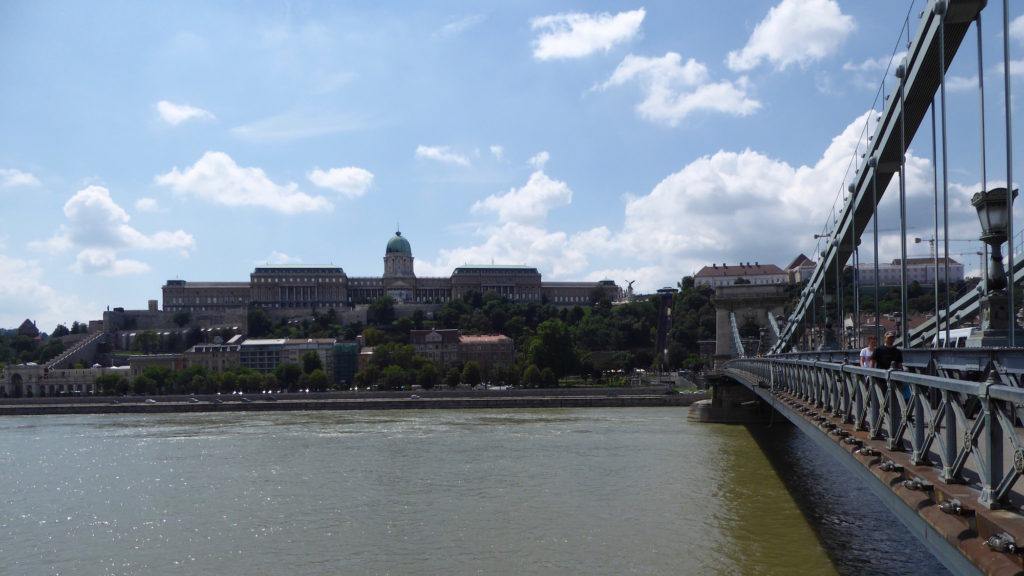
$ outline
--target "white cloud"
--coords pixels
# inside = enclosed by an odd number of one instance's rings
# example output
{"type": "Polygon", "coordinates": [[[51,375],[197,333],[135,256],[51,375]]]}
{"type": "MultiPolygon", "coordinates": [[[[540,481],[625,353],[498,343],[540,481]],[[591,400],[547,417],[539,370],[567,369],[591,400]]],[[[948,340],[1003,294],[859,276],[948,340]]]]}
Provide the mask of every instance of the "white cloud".
{"type": "Polygon", "coordinates": [[[16,169],[10,169],[0,168],[0,188],[27,187],[33,187],[42,185],[36,177],[30,173],[23,172],[16,169]]]}
{"type": "Polygon", "coordinates": [[[301,258],[290,256],[286,254],[275,250],[263,261],[254,262],[254,265],[287,264],[301,263],[301,258]]]}
{"type": "Polygon", "coordinates": [[[856,27],[855,19],[842,13],[836,0],[781,0],[755,28],[743,50],[730,52],[727,59],[728,66],[734,71],[745,71],[753,69],[765,60],[771,62],[777,70],[783,70],[793,64],[803,66],[827,56],[834,52],[837,48],[856,27]]]}
{"type": "Polygon", "coordinates": [[[976,76],[967,77],[959,76],[946,76],[945,81],[946,90],[950,92],[965,92],[967,91],[976,90],[978,86],[978,77],[976,76]]]}
{"type": "Polygon", "coordinates": [[[538,170],[542,170],[550,159],[550,154],[546,151],[542,151],[529,159],[529,163],[534,169],[538,170]]]}
{"type": "Polygon", "coordinates": [[[492,195],[481,201],[476,202],[470,209],[474,212],[488,211],[497,213],[501,222],[531,222],[542,221],[552,208],[570,204],[572,199],[572,191],[565,182],[551,179],[539,168],[530,177],[527,183],[519,189],[514,188],[504,195],[498,196],[492,195]]]}
{"type": "Polygon", "coordinates": [[[481,14],[469,15],[447,23],[439,30],[439,35],[445,38],[457,36],[470,29],[475,27],[486,20],[486,16],[481,14]]]}
{"type": "Polygon", "coordinates": [[[149,266],[141,261],[118,259],[118,252],[124,250],[177,250],[185,257],[195,248],[194,237],[181,230],[171,232],[160,231],[148,236],[129,225],[130,218],[127,212],[114,201],[106,188],[93,185],[78,191],[66,202],[63,209],[66,221],[54,236],[46,240],[28,242],[31,249],[52,252],[61,252],[73,249],[80,249],[76,263],[72,269],[81,273],[98,273],[112,275],[136,273],[147,270],[149,266]]]}
{"type": "Polygon", "coordinates": [[[541,227],[515,222],[507,222],[499,226],[485,226],[477,230],[477,234],[486,238],[480,245],[449,250],[442,249],[437,263],[430,263],[421,258],[417,260],[417,275],[448,275],[456,267],[468,264],[483,264],[492,262],[502,264],[526,264],[542,270],[546,278],[578,278],[579,273],[585,269],[591,255],[608,249],[608,240],[611,235],[607,228],[601,227],[574,234],[558,231],[549,231],[541,227]]]}
{"type": "MultiPolygon", "coordinates": [[[[342,114],[327,114],[317,111],[293,110],[284,113],[257,120],[231,129],[232,134],[244,140],[261,143],[287,142],[355,130],[363,126],[360,120],[342,114]]],[[[318,90],[326,89],[323,85],[318,90]]]]}
{"type": "Polygon", "coordinates": [[[307,175],[310,181],[317,186],[332,189],[349,198],[361,197],[372,184],[374,176],[370,171],[356,167],[344,167],[342,168],[332,168],[326,171],[316,168],[307,175]]]}
{"type": "Polygon", "coordinates": [[[158,212],[162,211],[157,200],[149,197],[145,197],[138,199],[135,203],[135,209],[139,212],[158,212]]]}
{"type": "Polygon", "coordinates": [[[66,290],[59,292],[43,282],[43,270],[36,261],[17,258],[0,253],[0,327],[16,327],[27,318],[33,319],[41,331],[50,332],[60,323],[68,325],[75,320],[85,321],[93,316],[97,307],[92,304],[84,304],[66,290]]]}
{"type": "Polygon", "coordinates": [[[162,120],[170,125],[175,126],[189,120],[195,119],[200,120],[212,120],[216,117],[209,111],[199,108],[183,104],[175,104],[165,100],[160,100],[156,106],[157,110],[162,120]]]}
{"type": "Polygon", "coordinates": [[[1024,14],[1013,19],[1010,24],[1009,29],[1010,38],[1011,38],[1019,42],[1024,42],[1024,14]]]}
{"type": "Polygon", "coordinates": [[[623,12],[613,15],[606,13],[594,15],[579,13],[568,13],[545,16],[536,18],[531,21],[531,29],[543,31],[535,41],[534,57],[539,60],[581,58],[602,50],[607,53],[614,45],[629,41],[638,36],[646,11],[642,8],[633,11],[623,12]]]}
{"type": "Polygon", "coordinates": [[[650,121],[675,126],[693,112],[710,111],[742,116],[753,114],[761,107],[760,102],[748,96],[746,78],[741,78],[735,82],[711,82],[706,66],[691,58],[683,65],[679,53],[670,52],[660,59],[629,55],[621,62],[608,80],[597,89],[603,90],[635,81],[641,84],[645,99],[637,105],[637,114],[650,121]]]}
{"type": "Polygon", "coordinates": [[[490,145],[490,152],[496,159],[501,160],[503,156],[504,151],[502,146],[498,145],[490,145]]]}
{"type": "Polygon", "coordinates": [[[323,196],[311,196],[299,190],[297,184],[290,182],[284,185],[279,185],[268,178],[262,169],[238,166],[231,157],[224,153],[211,151],[205,153],[196,163],[182,171],[175,167],[169,172],[155,177],[156,184],[169,187],[176,195],[193,196],[206,201],[227,206],[253,206],[267,208],[286,214],[333,209],[333,205],[323,196]]]}
{"type": "Polygon", "coordinates": [[[136,260],[126,259],[118,259],[116,252],[112,250],[90,248],[81,251],[78,255],[75,263],[71,269],[80,274],[98,274],[106,276],[117,276],[142,273],[149,270],[148,264],[136,260]]]}
{"type": "Polygon", "coordinates": [[[469,158],[451,151],[448,146],[429,146],[419,145],[416,150],[415,156],[419,158],[423,158],[435,160],[444,163],[462,166],[470,166],[469,158]]]}
{"type": "MultiPolygon", "coordinates": [[[[866,112],[835,137],[820,158],[811,165],[794,166],[755,150],[721,151],[696,159],[668,175],[647,194],[624,197],[622,225],[616,230],[601,227],[575,232],[551,229],[539,223],[548,210],[571,201],[568,183],[552,182],[540,171],[534,173],[527,184],[502,196],[492,196],[475,204],[473,211],[496,213],[496,222],[477,225],[475,232],[482,240],[470,246],[441,251],[436,262],[417,261],[418,267],[434,274],[447,274],[453,267],[469,263],[529,264],[538,267],[547,279],[578,278],[583,270],[591,281],[610,276],[624,287],[626,280],[638,280],[635,290],[646,293],[674,283],[712,262],[769,262],[782,266],[801,252],[812,254],[814,237],[830,219],[830,201],[844,189],[843,177],[870,112],[866,112]],[[631,267],[601,265],[622,257],[631,262],[631,267]]],[[[911,233],[924,236],[931,227],[931,161],[907,152],[907,194],[911,233]]],[[[973,187],[950,186],[950,210],[960,215],[952,219],[950,233],[967,239],[976,223],[968,203],[973,187]]],[[[894,178],[882,200],[882,229],[895,228],[898,183],[894,178]]],[[[890,233],[882,235],[882,261],[898,257],[898,234],[890,233]]],[[[862,262],[873,257],[861,246],[862,262]]]]}

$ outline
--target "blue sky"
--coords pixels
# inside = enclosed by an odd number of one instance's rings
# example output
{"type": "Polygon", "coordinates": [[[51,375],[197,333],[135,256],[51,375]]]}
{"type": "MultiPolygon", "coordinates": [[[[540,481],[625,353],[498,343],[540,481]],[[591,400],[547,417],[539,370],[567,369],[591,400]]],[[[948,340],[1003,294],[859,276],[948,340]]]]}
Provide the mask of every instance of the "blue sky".
{"type": "MultiPolygon", "coordinates": [[[[891,58],[906,49],[905,16],[913,33],[924,1],[780,0],[773,2],[528,2],[124,2],[16,1],[0,3],[0,198],[0,326],[12,327],[31,317],[42,330],[99,317],[107,307],[143,308],[168,279],[245,281],[255,265],[267,263],[337,264],[350,275],[381,275],[384,248],[397,226],[411,242],[417,276],[446,276],[463,263],[528,264],[539,268],[547,280],[610,279],[649,292],[713,263],[762,262],[783,266],[799,253],[815,254],[814,234],[830,229],[830,215],[883,84],[892,89],[891,58]]],[[[980,186],[976,38],[972,28],[948,78],[949,182],[953,257],[977,269],[978,224],[967,200],[980,186]]],[[[1005,182],[1002,1],[993,0],[983,14],[989,186],[1005,182]]],[[[923,126],[908,152],[909,236],[932,237],[931,129],[923,126]]],[[[1024,9],[1011,5],[1011,94],[1016,107],[1024,93],[1024,9]]],[[[898,257],[894,192],[883,202],[881,259],[898,257]]],[[[1014,108],[1015,151],[1024,148],[1020,126],[1024,110],[1014,108]]],[[[911,245],[911,255],[928,255],[927,244],[911,245]]]]}

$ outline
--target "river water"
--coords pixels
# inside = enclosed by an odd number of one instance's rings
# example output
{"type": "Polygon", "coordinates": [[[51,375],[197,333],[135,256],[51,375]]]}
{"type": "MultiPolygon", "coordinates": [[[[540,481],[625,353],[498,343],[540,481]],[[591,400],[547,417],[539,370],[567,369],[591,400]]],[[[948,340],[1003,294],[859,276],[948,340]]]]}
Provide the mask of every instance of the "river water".
{"type": "Polygon", "coordinates": [[[688,423],[685,408],[175,414],[6,417],[0,420],[0,574],[13,575],[515,574],[673,575],[684,574],[941,574],[946,572],[869,492],[798,431],[787,426],[752,427],[688,423]]]}

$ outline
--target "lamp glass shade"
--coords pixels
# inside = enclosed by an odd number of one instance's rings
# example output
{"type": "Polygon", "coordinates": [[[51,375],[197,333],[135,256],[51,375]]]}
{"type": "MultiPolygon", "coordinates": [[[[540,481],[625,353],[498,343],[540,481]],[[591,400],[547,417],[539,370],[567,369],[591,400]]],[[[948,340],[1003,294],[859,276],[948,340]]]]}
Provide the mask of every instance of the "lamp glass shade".
{"type": "MultiPolygon", "coordinates": [[[[1002,243],[1007,237],[1008,214],[1010,202],[1006,188],[996,188],[989,191],[976,193],[972,198],[971,203],[977,210],[982,229],[981,239],[989,243],[1002,243]]],[[[1013,198],[1018,194],[1017,190],[1013,190],[1013,198]]]]}

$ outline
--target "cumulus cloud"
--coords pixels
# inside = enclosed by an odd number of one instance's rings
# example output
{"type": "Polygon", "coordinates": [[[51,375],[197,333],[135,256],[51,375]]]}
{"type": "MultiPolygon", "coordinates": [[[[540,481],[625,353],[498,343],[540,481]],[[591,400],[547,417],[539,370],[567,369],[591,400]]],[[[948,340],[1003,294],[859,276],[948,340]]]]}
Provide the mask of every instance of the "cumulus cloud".
{"type": "Polygon", "coordinates": [[[888,74],[890,78],[896,67],[906,58],[907,52],[903,51],[892,55],[888,55],[875,58],[869,58],[859,63],[847,62],[843,65],[843,71],[849,72],[854,84],[868,90],[876,90],[888,74]]]}
{"type": "Polygon", "coordinates": [[[502,146],[498,145],[490,145],[490,152],[496,159],[501,160],[503,156],[504,151],[502,146]]]}
{"type": "Polygon", "coordinates": [[[1010,24],[1009,29],[1010,37],[1016,41],[1024,43],[1024,14],[1013,19],[1010,24]]]}
{"type": "Polygon", "coordinates": [[[140,261],[129,259],[118,259],[116,252],[112,250],[91,248],[80,251],[72,270],[81,274],[98,274],[108,276],[116,276],[142,273],[149,270],[148,264],[140,261]]]}
{"type": "Polygon", "coordinates": [[[266,208],[287,214],[333,209],[333,205],[323,196],[311,196],[299,190],[298,185],[292,182],[282,185],[275,183],[260,168],[240,167],[226,153],[209,151],[205,153],[195,164],[180,171],[176,166],[169,172],[155,177],[156,184],[169,187],[177,196],[191,196],[213,203],[231,207],[250,206],[266,208]]]}
{"type": "Polygon", "coordinates": [[[444,163],[462,166],[469,166],[471,161],[465,156],[452,152],[448,146],[431,146],[419,145],[416,150],[415,157],[435,160],[444,163]]]}
{"type": "Polygon", "coordinates": [[[745,71],[753,69],[766,60],[778,70],[783,70],[793,64],[804,66],[832,54],[857,26],[852,16],[843,14],[836,0],[783,0],[756,26],[744,49],[730,52],[727,59],[728,66],[735,71],[745,71]]]}
{"type": "Polygon", "coordinates": [[[145,197],[138,199],[135,203],[135,209],[139,212],[160,212],[161,209],[157,200],[149,197],[145,197]]]}
{"type": "Polygon", "coordinates": [[[68,324],[75,319],[91,318],[97,307],[92,304],[84,304],[65,290],[59,292],[44,282],[42,266],[36,261],[12,257],[0,252],[0,326],[10,327],[18,325],[27,318],[33,318],[40,330],[49,332],[60,323],[68,324]]]}
{"type": "Polygon", "coordinates": [[[0,168],[0,188],[29,187],[41,186],[40,182],[36,177],[30,173],[23,172],[16,169],[10,169],[0,168]]]}
{"type": "Polygon", "coordinates": [[[693,112],[708,111],[743,116],[750,115],[760,109],[761,103],[748,96],[746,80],[711,82],[706,66],[691,58],[684,64],[679,53],[669,52],[664,57],[656,58],[629,55],[621,62],[608,80],[598,88],[602,90],[632,82],[638,82],[646,96],[636,107],[638,115],[650,121],[675,126],[693,112]]]}
{"type": "MultiPolygon", "coordinates": [[[[441,251],[436,262],[416,261],[420,267],[441,275],[462,264],[491,262],[535,265],[549,279],[613,278],[622,286],[626,280],[637,280],[636,290],[648,292],[676,282],[711,262],[761,261],[783,265],[801,252],[812,254],[814,237],[831,219],[832,198],[842,202],[843,178],[870,112],[864,113],[837,135],[814,164],[795,166],[757,150],[721,151],[695,159],[666,176],[646,194],[624,196],[622,225],[612,228],[601,227],[574,232],[559,230],[540,222],[548,210],[571,201],[568,183],[540,184],[551,180],[539,170],[531,175],[529,183],[502,196],[491,196],[473,206],[474,213],[496,213],[496,222],[478,224],[474,232],[482,239],[470,246],[441,251]],[[601,266],[605,259],[625,255],[634,265],[628,268],[601,266]]],[[[930,229],[932,189],[930,161],[907,152],[907,193],[911,232],[924,237],[930,229]]],[[[962,223],[954,217],[950,233],[969,238],[976,225],[969,203],[972,187],[950,186],[950,210],[963,215],[962,223]]],[[[897,182],[894,178],[880,205],[880,227],[886,230],[896,229],[897,182]]],[[[898,257],[898,233],[884,232],[881,243],[882,261],[898,257]]],[[[872,257],[865,245],[861,247],[862,262],[872,257]]]]}
{"type": "Polygon", "coordinates": [[[485,240],[478,245],[447,250],[442,248],[435,264],[421,258],[417,260],[417,274],[430,275],[448,275],[456,267],[468,264],[498,263],[507,264],[524,264],[537,267],[548,278],[575,278],[586,269],[591,255],[608,247],[608,241],[611,235],[607,228],[601,227],[573,234],[562,231],[549,231],[543,227],[515,222],[507,222],[500,225],[482,226],[475,232],[485,240]]]}
{"type": "Polygon", "coordinates": [[[542,151],[529,159],[529,164],[537,170],[542,170],[547,163],[550,159],[550,154],[546,151],[542,151]]]}
{"type": "Polygon", "coordinates": [[[630,41],[639,35],[641,26],[645,16],[645,9],[641,9],[615,14],[602,13],[594,15],[581,13],[568,13],[551,15],[535,18],[531,22],[531,29],[542,31],[534,43],[534,57],[539,60],[581,58],[602,50],[607,53],[614,45],[630,41]]]}
{"type": "Polygon", "coordinates": [[[164,100],[160,100],[156,105],[158,113],[162,120],[168,124],[175,126],[189,120],[212,120],[216,117],[209,111],[199,108],[183,104],[177,104],[164,100]]]}
{"type": "Polygon", "coordinates": [[[471,209],[474,212],[496,212],[501,222],[541,222],[552,208],[570,204],[572,200],[572,191],[566,183],[550,178],[539,168],[529,176],[528,182],[518,189],[514,188],[504,195],[492,195],[474,204],[471,209]]]}
{"type": "Polygon", "coordinates": [[[136,273],[148,270],[148,265],[136,260],[120,259],[117,252],[125,250],[177,250],[185,257],[195,248],[195,239],[183,230],[161,231],[148,235],[141,232],[130,225],[128,213],[115,202],[106,188],[93,185],[78,191],[65,203],[63,211],[66,221],[54,236],[46,240],[29,242],[29,248],[53,252],[61,252],[73,249],[80,249],[76,263],[72,268],[81,273],[97,273],[113,275],[136,273]]]}
{"type": "Polygon", "coordinates": [[[371,185],[374,177],[372,173],[364,169],[356,167],[345,167],[341,168],[332,168],[326,171],[316,168],[307,175],[308,179],[317,186],[334,190],[349,198],[356,198],[362,196],[371,185]]]}

